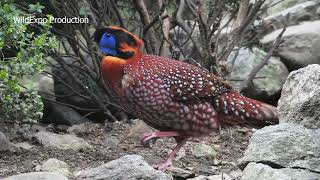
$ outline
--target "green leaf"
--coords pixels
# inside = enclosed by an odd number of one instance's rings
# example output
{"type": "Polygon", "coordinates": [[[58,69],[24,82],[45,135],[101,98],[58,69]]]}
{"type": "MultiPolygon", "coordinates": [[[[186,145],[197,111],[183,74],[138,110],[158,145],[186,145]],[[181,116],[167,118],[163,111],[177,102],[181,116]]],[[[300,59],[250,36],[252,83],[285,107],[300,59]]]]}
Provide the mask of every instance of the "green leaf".
{"type": "Polygon", "coordinates": [[[42,13],[42,9],[46,8],[43,6],[38,2],[35,4],[30,4],[29,7],[29,12],[34,13],[38,12],[36,13],[42,13]]]}
{"type": "MultiPolygon", "coordinates": [[[[50,50],[56,48],[55,39],[50,32],[50,24],[41,24],[31,29],[27,28],[27,25],[22,23],[14,23],[11,17],[20,16],[28,17],[33,15],[19,9],[14,5],[13,0],[5,0],[6,3],[0,0],[0,50],[6,54],[10,54],[5,61],[0,61],[0,112],[1,116],[12,120],[34,122],[41,118],[43,106],[40,96],[37,95],[37,92],[31,89],[26,89],[19,85],[21,79],[29,75],[32,76],[43,70],[45,62],[44,58],[50,50]],[[23,98],[19,95],[23,93],[23,98]]],[[[39,13],[45,8],[38,3],[29,5],[30,11],[39,13]]]]}
{"type": "Polygon", "coordinates": [[[6,71],[2,70],[0,70],[0,80],[3,80],[8,78],[8,73],[6,71]]]}

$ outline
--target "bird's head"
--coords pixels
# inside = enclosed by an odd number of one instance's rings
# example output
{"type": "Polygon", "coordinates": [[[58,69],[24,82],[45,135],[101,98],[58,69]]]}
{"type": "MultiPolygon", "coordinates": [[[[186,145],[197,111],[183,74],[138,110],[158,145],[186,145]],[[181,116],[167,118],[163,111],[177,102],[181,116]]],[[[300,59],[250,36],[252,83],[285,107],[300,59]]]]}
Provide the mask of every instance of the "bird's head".
{"type": "Polygon", "coordinates": [[[143,41],[128,31],[122,28],[115,26],[109,26],[109,27],[101,29],[97,29],[94,35],[95,40],[98,44],[100,49],[105,55],[110,56],[118,57],[124,59],[128,59],[130,58],[138,52],[140,52],[139,48],[143,45],[143,41]]]}

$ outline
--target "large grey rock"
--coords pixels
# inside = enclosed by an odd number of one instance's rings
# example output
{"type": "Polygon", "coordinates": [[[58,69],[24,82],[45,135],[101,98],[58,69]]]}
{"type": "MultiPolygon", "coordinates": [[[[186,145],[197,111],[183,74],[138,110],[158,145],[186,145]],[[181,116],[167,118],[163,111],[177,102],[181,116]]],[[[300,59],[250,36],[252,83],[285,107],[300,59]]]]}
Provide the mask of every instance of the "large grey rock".
{"type": "Polygon", "coordinates": [[[173,178],[162,172],[156,170],[147,163],[142,156],[136,155],[127,155],[117,159],[109,162],[105,164],[98,167],[88,169],[79,171],[80,172],[75,173],[76,179],[100,180],[119,180],[123,179],[130,180],[142,179],[147,180],[169,180],[173,178]]]}
{"type": "Polygon", "coordinates": [[[0,152],[5,151],[9,151],[14,150],[14,146],[13,145],[5,135],[6,134],[3,134],[0,130],[0,152]]]}
{"type": "Polygon", "coordinates": [[[275,169],[267,165],[259,163],[253,163],[255,162],[251,163],[244,169],[243,174],[241,178],[241,180],[313,180],[320,179],[320,174],[311,172],[307,170],[299,169],[285,168],[279,169],[275,169]]]}
{"type": "Polygon", "coordinates": [[[266,127],[255,132],[250,140],[247,150],[245,152],[244,157],[240,161],[240,167],[245,167],[248,163],[253,162],[264,162],[267,164],[271,164],[278,167],[292,167],[310,170],[311,171],[320,173],[320,130],[316,130],[308,129],[300,125],[290,124],[284,123],[278,125],[266,127]]]}
{"type": "Polygon", "coordinates": [[[272,14],[264,18],[264,22],[266,22],[269,24],[271,24],[274,30],[277,29],[283,28],[286,24],[287,26],[296,25],[304,21],[312,21],[320,19],[320,18],[317,14],[317,8],[319,7],[320,1],[316,0],[310,0],[312,1],[301,2],[303,3],[296,4],[281,11],[277,13],[272,14]]]}
{"type": "Polygon", "coordinates": [[[1,180],[68,180],[68,178],[67,178],[61,174],[60,174],[56,172],[32,172],[28,173],[25,173],[12,176],[7,177],[1,180]]]}
{"type": "Polygon", "coordinates": [[[52,102],[47,102],[45,103],[46,109],[45,113],[42,119],[42,122],[49,124],[57,124],[70,125],[79,124],[87,122],[90,120],[84,117],[79,113],[73,109],[69,107],[52,102]]]}
{"type": "Polygon", "coordinates": [[[70,166],[66,163],[55,158],[51,158],[46,161],[40,166],[37,166],[36,169],[37,171],[52,172],[57,172],[66,176],[67,177],[71,176],[73,174],[70,171],[70,166]]]}
{"type": "MultiPolygon", "coordinates": [[[[79,83],[78,83],[59,65],[52,69],[53,78],[54,82],[54,92],[56,95],[56,100],[59,102],[75,106],[83,109],[81,110],[75,108],[73,112],[66,107],[60,107],[55,109],[48,108],[48,111],[52,111],[48,118],[49,123],[54,123],[71,125],[76,124],[82,123],[88,119],[98,122],[105,122],[105,117],[102,111],[96,111],[95,113],[91,113],[92,111],[84,109],[98,109],[101,108],[98,103],[83,96],[79,96],[78,94],[87,95],[89,90],[93,94],[99,99],[103,102],[109,102],[108,98],[103,87],[99,85],[95,79],[87,73],[84,72],[81,67],[77,58],[69,57],[62,57],[64,62],[69,65],[69,69],[72,73],[79,83]],[[80,115],[90,114],[84,118],[80,118],[80,115]],[[69,115],[73,120],[67,120],[69,115]],[[58,116],[51,119],[50,120],[50,116],[58,116]],[[59,122],[59,117],[63,118],[59,122]],[[63,109],[67,109],[66,110],[64,114],[63,109]],[[76,114],[77,111],[80,114],[76,114]]],[[[93,61],[88,54],[84,53],[83,60],[87,62],[86,64],[91,67],[93,61]]],[[[51,107],[55,107],[53,103],[52,103],[51,107]]],[[[82,38],[80,34],[78,38],[82,38]]]]}
{"type": "Polygon", "coordinates": [[[92,146],[87,142],[85,140],[74,135],[64,134],[56,134],[48,132],[44,132],[42,131],[35,134],[35,137],[39,142],[41,144],[45,147],[52,147],[60,149],[83,150],[87,150],[92,149],[92,146]]]}
{"type": "MultiPolygon", "coordinates": [[[[65,70],[58,66],[58,68],[52,68],[52,73],[54,74],[53,78],[54,82],[54,90],[55,94],[60,95],[56,97],[57,101],[83,108],[92,109],[96,108],[100,108],[96,102],[92,101],[77,95],[72,91],[76,90],[79,94],[83,94],[83,95],[87,94],[86,90],[87,90],[91,92],[101,99],[105,99],[106,95],[104,91],[90,75],[79,68],[80,66],[79,61],[73,58],[69,57],[64,57],[63,60],[68,64],[72,64],[69,69],[78,79],[82,85],[77,84],[70,76],[65,70]],[[69,88],[72,87],[72,89],[69,88]],[[87,88],[85,89],[83,87],[87,88]]],[[[88,56],[88,63],[91,62],[90,57],[88,56]]]]}
{"type": "Polygon", "coordinates": [[[320,128],[320,65],[310,65],[306,67],[292,72],[291,72],[283,88],[281,97],[278,104],[278,111],[279,115],[280,123],[286,122],[303,124],[304,125],[311,128],[320,128]]]}
{"type": "MultiPolygon", "coordinates": [[[[304,67],[310,64],[320,64],[320,21],[306,22],[299,25],[293,26],[288,27],[284,33],[283,36],[284,41],[281,45],[277,50],[277,54],[282,58],[282,60],[290,70],[294,70],[299,68],[304,67]]],[[[278,35],[282,30],[280,29],[273,32],[263,37],[260,41],[263,45],[268,45],[272,44],[278,35]]]]}
{"type": "Polygon", "coordinates": [[[310,1],[311,0],[266,0],[265,3],[265,4],[269,6],[265,14],[268,15],[270,15],[275,14],[290,8],[298,4],[310,1]]]}
{"type": "MultiPolygon", "coordinates": [[[[43,98],[44,106],[44,114],[42,120],[42,122],[49,124],[55,124],[72,125],[90,121],[82,115],[71,108],[63,105],[52,102],[56,100],[60,102],[64,102],[60,96],[55,97],[56,94],[61,95],[61,92],[55,92],[57,88],[62,91],[61,87],[66,88],[65,86],[59,85],[58,80],[60,78],[56,78],[57,73],[59,75],[66,73],[61,73],[61,68],[58,73],[56,68],[45,67],[46,71],[50,73],[55,72],[55,78],[52,77],[52,75],[44,75],[40,74],[37,78],[32,81],[38,80],[38,89],[39,95],[43,98]],[[58,84],[58,87],[54,87],[58,84]]],[[[57,67],[59,66],[55,60],[51,57],[47,57],[46,60],[57,67]]],[[[78,96],[70,96],[71,92],[69,92],[69,96],[66,97],[72,97],[76,98],[78,96]]],[[[67,84],[72,85],[72,83],[66,80],[67,84]]],[[[67,76],[63,78],[71,78],[67,76]]],[[[79,88],[73,88],[78,90],[79,88]]]]}
{"type": "MultiPolygon", "coordinates": [[[[38,92],[41,97],[47,99],[54,100],[56,99],[54,95],[55,95],[54,90],[54,81],[52,75],[46,74],[39,74],[39,80],[37,82],[39,83],[38,92]]],[[[47,66],[46,65],[45,70],[48,71],[50,74],[51,72],[51,67],[47,66]]]]}
{"type": "MultiPolygon", "coordinates": [[[[46,99],[55,100],[54,91],[54,84],[52,76],[50,75],[45,74],[41,73],[37,73],[36,75],[24,77],[20,82],[23,86],[27,87],[27,89],[37,91],[40,96],[46,99]]],[[[51,67],[47,66],[45,67],[45,71],[46,71],[50,73],[51,71],[51,67]]]]}
{"type": "MultiPolygon", "coordinates": [[[[262,96],[267,97],[272,96],[281,92],[282,86],[286,79],[289,73],[285,65],[281,62],[279,58],[272,57],[268,60],[268,64],[263,67],[257,74],[256,77],[265,77],[252,80],[254,86],[249,93],[249,96],[262,96]]],[[[247,79],[249,74],[263,59],[267,54],[263,51],[257,48],[253,48],[252,50],[245,48],[241,48],[238,55],[234,61],[235,52],[231,53],[228,59],[228,63],[232,64],[233,59],[234,63],[230,78],[237,81],[229,81],[235,88],[239,87],[241,81],[240,80],[247,79]]]]}

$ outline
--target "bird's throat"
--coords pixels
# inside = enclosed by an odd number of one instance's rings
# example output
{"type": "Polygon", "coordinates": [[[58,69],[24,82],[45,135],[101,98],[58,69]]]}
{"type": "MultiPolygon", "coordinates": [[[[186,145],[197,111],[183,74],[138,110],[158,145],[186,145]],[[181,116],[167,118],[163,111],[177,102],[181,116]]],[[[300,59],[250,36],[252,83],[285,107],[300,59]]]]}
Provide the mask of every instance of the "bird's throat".
{"type": "Polygon", "coordinates": [[[123,59],[118,57],[110,56],[105,56],[102,60],[101,62],[102,74],[105,84],[109,86],[119,94],[121,94],[121,81],[124,75],[124,67],[128,64],[138,60],[142,57],[142,52],[140,51],[136,51],[133,55],[133,56],[128,59],[123,59]]]}

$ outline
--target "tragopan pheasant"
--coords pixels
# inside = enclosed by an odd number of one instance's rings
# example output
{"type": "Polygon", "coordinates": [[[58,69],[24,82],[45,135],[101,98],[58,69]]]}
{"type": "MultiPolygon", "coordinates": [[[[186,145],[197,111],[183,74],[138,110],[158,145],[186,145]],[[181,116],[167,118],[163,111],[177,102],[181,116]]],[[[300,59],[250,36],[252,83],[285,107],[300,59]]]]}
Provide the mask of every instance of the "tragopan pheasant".
{"type": "Polygon", "coordinates": [[[231,126],[236,125],[241,126],[262,127],[266,125],[278,123],[276,108],[272,106],[243,96],[237,92],[226,82],[219,77],[204,70],[196,66],[179,61],[154,55],[143,54],[140,48],[143,44],[143,41],[128,31],[119,27],[112,26],[102,29],[98,29],[95,33],[95,40],[98,44],[100,49],[105,55],[101,61],[101,69],[103,78],[105,82],[114,92],[116,96],[116,100],[124,109],[160,131],[145,134],[141,141],[145,145],[149,143],[151,139],[162,137],[174,137],[177,142],[177,145],[172,152],[162,164],[157,167],[160,169],[164,169],[172,165],[172,161],[176,154],[187,141],[191,137],[207,135],[211,132],[219,129],[219,126],[231,126]]]}

